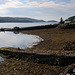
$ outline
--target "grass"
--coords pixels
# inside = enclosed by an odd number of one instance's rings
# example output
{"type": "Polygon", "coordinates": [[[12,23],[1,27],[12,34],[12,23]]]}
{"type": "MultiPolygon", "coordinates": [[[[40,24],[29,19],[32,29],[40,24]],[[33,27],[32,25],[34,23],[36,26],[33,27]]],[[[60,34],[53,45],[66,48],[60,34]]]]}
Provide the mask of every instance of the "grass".
{"type": "Polygon", "coordinates": [[[1,48],[0,49],[1,50],[6,50],[10,51],[14,49],[15,49],[17,48],[7,47],[3,47],[1,48]]]}

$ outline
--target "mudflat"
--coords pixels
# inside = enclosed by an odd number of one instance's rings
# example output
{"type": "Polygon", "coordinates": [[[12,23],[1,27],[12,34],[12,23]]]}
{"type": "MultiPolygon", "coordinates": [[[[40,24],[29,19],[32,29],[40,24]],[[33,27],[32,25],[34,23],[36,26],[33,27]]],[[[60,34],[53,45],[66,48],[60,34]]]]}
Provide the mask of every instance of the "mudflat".
{"type": "MultiPolygon", "coordinates": [[[[28,30],[24,31],[26,30],[22,31],[21,32],[21,33],[28,34],[38,35],[39,36],[43,39],[44,39],[44,41],[39,43],[39,44],[30,49],[31,50],[63,50],[63,46],[64,48],[65,46],[68,42],[74,42],[75,40],[75,29],[63,29],[57,28],[53,28],[51,29],[47,29],[33,30],[28,30]]],[[[28,48],[28,50],[29,50],[29,49],[28,48]]]]}

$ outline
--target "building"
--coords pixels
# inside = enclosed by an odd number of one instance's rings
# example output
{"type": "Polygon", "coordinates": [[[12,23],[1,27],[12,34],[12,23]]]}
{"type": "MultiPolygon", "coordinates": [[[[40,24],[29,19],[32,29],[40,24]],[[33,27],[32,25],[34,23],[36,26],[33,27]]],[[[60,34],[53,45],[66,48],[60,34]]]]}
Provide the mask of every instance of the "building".
{"type": "Polygon", "coordinates": [[[64,24],[70,24],[72,22],[70,21],[65,21],[64,24]]]}

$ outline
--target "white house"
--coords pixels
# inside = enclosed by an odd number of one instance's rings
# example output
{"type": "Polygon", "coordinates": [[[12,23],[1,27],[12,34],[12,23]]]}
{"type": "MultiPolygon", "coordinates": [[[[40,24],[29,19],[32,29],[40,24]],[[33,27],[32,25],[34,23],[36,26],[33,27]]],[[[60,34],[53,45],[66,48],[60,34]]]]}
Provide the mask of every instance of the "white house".
{"type": "Polygon", "coordinates": [[[65,21],[64,24],[70,24],[72,22],[70,21],[65,21]]]}

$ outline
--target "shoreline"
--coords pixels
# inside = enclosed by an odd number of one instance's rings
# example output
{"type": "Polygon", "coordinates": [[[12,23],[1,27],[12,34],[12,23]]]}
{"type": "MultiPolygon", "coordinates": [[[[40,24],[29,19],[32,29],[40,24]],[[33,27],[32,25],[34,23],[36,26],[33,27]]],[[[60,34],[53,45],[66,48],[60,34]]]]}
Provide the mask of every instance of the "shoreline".
{"type": "Polygon", "coordinates": [[[25,27],[15,27],[11,29],[12,28],[1,28],[0,31],[21,31],[26,30],[24,31],[29,30],[37,30],[44,29],[55,28],[59,25],[57,24],[51,24],[47,25],[43,25],[37,26],[25,27]]]}
{"type": "Polygon", "coordinates": [[[4,50],[0,50],[0,53],[3,54],[4,59],[5,58],[11,59],[9,58],[15,58],[23,60],[27,59],[28,62],[32,62],[36,63],[47,64],[53,66],[51,65],[56,66],[69,66],[67,65],[71,64],[75,62],[74,58],[75,60],[75,56],[69,56],[61,55],[49,54],[51,55],[41,54],[36,53],[28,52],[30,53],[26,52],[20,52],[10,51],[4,50]],[[7,57],[4,57],[5,56],[7,57]],[[63,63],[64,63],[64,64],[63,65],[63,63]]]}
{"type": "Polygon", "coordinates": [[[31,34],[40,36],[43,40],[44,38],[44,41],[39,43],[39,44],[33,47],[34,48],[29,48],[25,50],[17,50],[12,48],[11,50],[9,47],[9,50],[0,50],[0,53],[6,56],[6,60],[2,63],[0,65],[0,69],[1,67],[0,73],[3,75],[8,74],[12,74],[12,75],[16,74],[17,75],[22,75],[20,74],[25,75],[25,74],[29,75],[27,74],[36,75],[34,74],[39,75],[47,74],[52,75],[58,75],[64,71],[65,73],[64,69],[65,71],[64,67],[72,64],[75,63],[75,51],[73,50],[71,51],[64,51],[63,48],[66,44],[67,42],[71,42],[75,41],[75,29],[66,29],[52,28],[46,29],[47,28],[43,29],[35,30],[18,31],[24,34],[31,34]],[[29,51],[32,53],[24,53],[24,51],[29,51]],[[50,53],[49,55],[45,55],[44,53],[50,53]],[[64,52],[68,52],[66,54],[69,56],[66,56],[64,52]],[[69,55],[69,52],[70,52],[71,55],[69,55]],[[73,55],[74,55],[74,56],[70,56],[73,55]],[[42,53],[44,54],[41,54],[42,53]]]}
{"type": "Polygon", "coordinates": [[[65,46],[67,42],[71,42],[75,41],[75,39],[74,35],[75,37],[74,33],[75,33],[74,29],[67,29],[53,28],[47,28],[51,25],[46,25],[48,26],[38,26],[38,28],[40,27],[45,29],[37,29],[36,30],[37,26],[35,27],[27,27],[27,31],[26,29],[25,31],[26,28],[23,28],[25,29],[20,31],[20,30],[18,31],[24,34],[29,34],[36,35],[42,38],[43,39],[45,40],[41,42],[36,45],[35,45],[31,48],[25,49],[26,52],[26,50],[29,51],[27,50],[32,51],[32,54],[34,50],[34,52],[38,52],[40,55],[40,50],[43,54],[44,51],[44,54],[48,54],[46,52],[47,50],[50,54],[50,51],[54,51],[51,53],[57,54],[55,55],[59,55],[60,52],[62,55],[67,55],[68,53],[68,57],[70,54],[72,57],[72,52],[74,57],[75,55],[75,54],[74,50],[70,51],[66,51],[62,49],[65,47],[65,46]]]}
{"type": "MultiPolygon", "coordinates": [[[[46,29],[32,30],[26,30],[18,31],[24,34],[28,34],[37,35],[43,39],[45,40],[41,42],[36,45],[35,44],[32,48],[28,48],[24,50],[20,51],[19,51],[16,49],[18,52],[27,52],[28,50],[28,53],[32,53],[41,54],[39,53],[43,54],[48,55],[54,54],[58,56],[60,55],[58,54],[62,54],[60,56],[64,55],[67,56],[75,56],[75,50],[70,51],[66,50],[63,50],[63,49],[65,46],[67,42],[71,42],[75,41],[75,39],[74,35],[75,37],[74,33],[75,33],[74,29],[66,29],[52,28],[44,28],[46,29]]],[[[15,51],[14,49],[13,51],[15,51]]]]}

